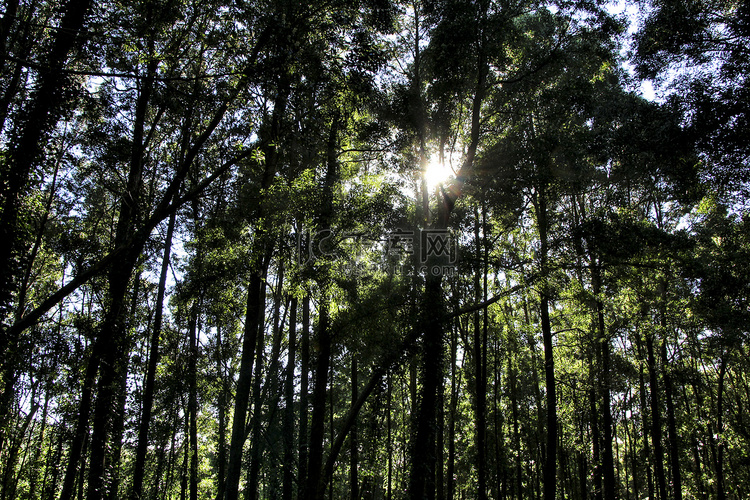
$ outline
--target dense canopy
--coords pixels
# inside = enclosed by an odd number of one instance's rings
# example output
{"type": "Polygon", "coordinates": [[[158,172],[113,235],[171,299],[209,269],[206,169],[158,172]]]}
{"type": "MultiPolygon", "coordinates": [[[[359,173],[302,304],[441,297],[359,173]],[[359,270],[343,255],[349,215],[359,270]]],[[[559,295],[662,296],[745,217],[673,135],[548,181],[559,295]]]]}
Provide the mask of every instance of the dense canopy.
{"type": "Polygon", "coordinates": [[[745,498],[750,485],[750,5],[745,0],[624,0],[616,4],[592,0],[273,0],[134,0],[4,0],[0,25],[0,499],[284,499],[634,499],[745,498]]]}

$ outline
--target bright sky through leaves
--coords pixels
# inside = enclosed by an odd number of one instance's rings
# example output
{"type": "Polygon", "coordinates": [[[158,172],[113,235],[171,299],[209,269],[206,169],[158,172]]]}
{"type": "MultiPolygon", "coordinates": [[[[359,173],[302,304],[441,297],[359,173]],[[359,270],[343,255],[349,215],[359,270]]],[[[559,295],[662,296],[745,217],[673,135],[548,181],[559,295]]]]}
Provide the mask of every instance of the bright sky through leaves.
{"type": "Polygon", "coordinates": [[[440,184],[446,181],[454,175],[449,163],[441,162],[436,158],[430,160],[427,165],[425,173],[427,183],[429,191],[431,192],[440,184]]]}

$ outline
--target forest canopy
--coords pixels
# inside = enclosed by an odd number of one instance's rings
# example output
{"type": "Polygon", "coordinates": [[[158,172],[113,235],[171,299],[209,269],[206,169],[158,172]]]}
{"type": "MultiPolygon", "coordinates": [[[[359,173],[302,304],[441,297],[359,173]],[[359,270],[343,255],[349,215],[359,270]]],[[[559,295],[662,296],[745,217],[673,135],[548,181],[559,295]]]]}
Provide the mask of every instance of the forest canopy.
{"type": "Polygon", "coordinates": [[[549,0],[275,0],[133,0],[4,0],[0,25],[0,499],[284,499],[672,499],[743,499],[750,487],[750,3],[740,0],[549,0]]]}

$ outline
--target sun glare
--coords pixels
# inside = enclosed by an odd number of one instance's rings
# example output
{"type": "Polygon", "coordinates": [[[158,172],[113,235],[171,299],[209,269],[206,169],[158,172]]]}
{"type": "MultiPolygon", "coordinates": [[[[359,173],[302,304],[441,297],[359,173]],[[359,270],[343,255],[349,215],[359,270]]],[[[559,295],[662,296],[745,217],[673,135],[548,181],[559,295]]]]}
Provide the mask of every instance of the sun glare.
{"type": "Polygon", "coordinates": [[[439,185],[447,181],[453,174],[449,164],[444,162],[442,163],[436,159],[431,159],[426,166],[425,177],[429,191],[431,192],[439,185]]]}

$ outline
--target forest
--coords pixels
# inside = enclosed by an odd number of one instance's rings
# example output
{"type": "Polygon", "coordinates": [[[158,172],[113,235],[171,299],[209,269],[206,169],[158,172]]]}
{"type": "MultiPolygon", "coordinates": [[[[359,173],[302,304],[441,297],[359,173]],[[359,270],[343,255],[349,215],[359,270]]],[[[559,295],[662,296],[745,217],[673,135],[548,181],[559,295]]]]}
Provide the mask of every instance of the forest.
{"type": "Polygon", "coordinates": [[[4,0],[0,25],[0,500],[178,500],[741,499],[750,493],[750,4],[745,0],[209,0],[4,0]]]}

